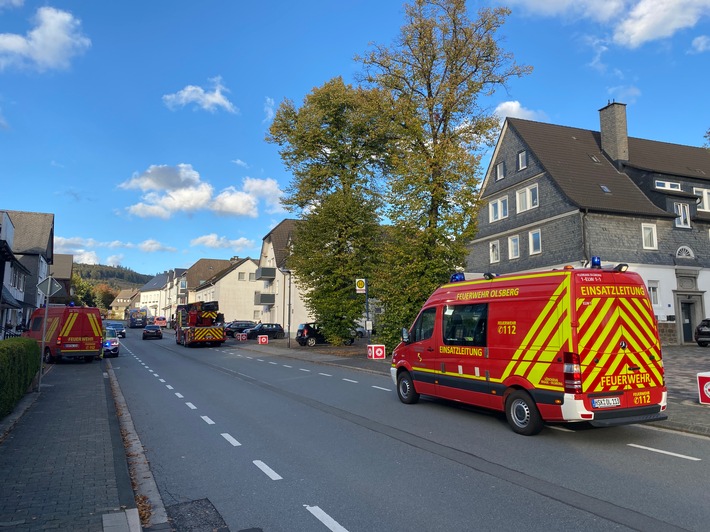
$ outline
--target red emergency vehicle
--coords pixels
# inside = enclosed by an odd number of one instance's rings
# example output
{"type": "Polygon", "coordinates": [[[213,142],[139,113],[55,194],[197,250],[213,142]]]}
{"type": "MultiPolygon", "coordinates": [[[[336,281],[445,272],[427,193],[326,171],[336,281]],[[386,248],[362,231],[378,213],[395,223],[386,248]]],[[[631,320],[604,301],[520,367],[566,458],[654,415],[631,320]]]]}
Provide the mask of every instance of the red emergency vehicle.
{"type": "Polygon", "coordinates": [[[226,336],[223,324],[223,315],[218,312],[219,306],[217,301],[204,302],[200,301],[178,306],[176,310],[176,343],[188,347],[201,344],[214,345],[220,345],[226,341],[226,336]]]}
{"type": "Polygon", "coordinates": [[[494,276],[488,273],[483,279],[452,282],[437,289],[424,305],[411,329],[403,331],[403,339],[393,352],[391,372],[401,402],[416,403],[421,393],[505,412],[508,422],[515,432],[529,436],[541,432],[545,422],[588,422],[596,427],[666,420],[667,396],[660,343],[654,314],[644,283],[638,274],[627,271],[626,264],[604,269],[596,259],[592,268],[555,270],[494,276]]]}

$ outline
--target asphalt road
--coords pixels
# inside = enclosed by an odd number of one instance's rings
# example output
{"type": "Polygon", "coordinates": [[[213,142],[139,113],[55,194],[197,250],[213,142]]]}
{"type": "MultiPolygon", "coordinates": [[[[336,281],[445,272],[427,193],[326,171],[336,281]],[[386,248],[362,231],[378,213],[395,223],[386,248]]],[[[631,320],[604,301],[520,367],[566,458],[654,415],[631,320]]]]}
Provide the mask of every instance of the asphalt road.
{"type": "Polygon", "coordinates": [[[437,400],[423,400],[417,405],[401,405],[388,376],[241,349],[235,342],[216,348],[184,349],[168,335],[161,341],[143,341],[131,333],[122,343],[122,356],[111,362],[168,514],[177,517],[186,506],[201,512],[232,530],[260,529],[269,531],[474,530],[521,528],[536,530],[706,530],[710,515],[707,481],[710,476],[710,439],[639,425],[600,430],[556,426],[531,439],[513,434],[502,415],[437,400]]]}

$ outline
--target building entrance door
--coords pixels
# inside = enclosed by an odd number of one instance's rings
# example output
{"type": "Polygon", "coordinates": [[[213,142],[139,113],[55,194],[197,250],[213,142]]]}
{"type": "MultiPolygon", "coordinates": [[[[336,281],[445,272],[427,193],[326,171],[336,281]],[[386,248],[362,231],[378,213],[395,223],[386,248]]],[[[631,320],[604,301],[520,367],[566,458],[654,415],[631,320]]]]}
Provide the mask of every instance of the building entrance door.
{"type": "Polygon", "coordinates": [[[693,318],[692,320],[693,312],[693,303],[684,302],[681,303],[682,321],[682,325],[683,343],[694,342],[693,335],[693,318]]]}

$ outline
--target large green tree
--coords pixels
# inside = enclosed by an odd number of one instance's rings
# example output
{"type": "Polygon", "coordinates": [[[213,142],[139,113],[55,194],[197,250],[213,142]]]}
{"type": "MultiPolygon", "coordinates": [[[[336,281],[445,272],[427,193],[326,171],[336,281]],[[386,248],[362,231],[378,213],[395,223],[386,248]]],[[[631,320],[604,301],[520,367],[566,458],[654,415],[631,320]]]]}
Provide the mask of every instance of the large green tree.
{"type": "Polygon", "coordinates": [[[490,145],[498,128],[498,119],[487,110],[487,98],[511,79],[531,72],[531,67],[516,65],[512,55],[501,48],[498,33],[509,13],[507,8],[480,9],[475,20],[469,19],[465,0],[417,0],[405,6],[406,20],[393,47],[375,46],[366,56],[359,58],[365,67],[363,80],[371,86],[388,92],[397,105],[393,109],[398,127],[397,151],[391,153],[393,166],[385,200],[387,218],[393,226],[384,242],[385,267],[378,269],[373,286],[385,309],[382,326],[383,339],[390,348],[397,342],[401,326],[410,324],[427,295],[465,263],[466,245],[475,233],[475,221],[482,149],[490,145]]]}
{"type": "Polygon", "coordinates": [[[335,78],[309,93],[299,109],[288,99],[281,103],[270,128],[267,140],[278,145],[283,162],[293,174],[293,179],[281,201],[288,209],[298,214],[299,221],[294,236],[288,267],[294,274],[294,279],[303,293],[307,308],[322,326],[327,338],[334,342],[349,338],[354,324],[362,317],[365,307],[364,296],[355,294],[355,279],[369,277],[376,257],[380,236],[378,211],[383,201],[377,189],[389,164],[387,145],[392,138],[392,123],[387,114],[392,108],[388,93],[375,89],[356,88],[345,84],[341,78],[335,78]]]}

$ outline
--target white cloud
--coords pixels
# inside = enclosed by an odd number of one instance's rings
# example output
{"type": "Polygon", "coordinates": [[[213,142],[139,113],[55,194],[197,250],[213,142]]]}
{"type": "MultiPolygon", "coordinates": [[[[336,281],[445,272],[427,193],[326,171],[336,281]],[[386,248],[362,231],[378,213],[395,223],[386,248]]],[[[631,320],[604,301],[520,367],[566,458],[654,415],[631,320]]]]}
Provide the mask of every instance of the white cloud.
{"type": "Polygon", "coordinates": [[[275,180],[270,178],[264,179],[258,179],[247,177],[244,181],[243,187],[244,191],[251,195],[264,201],[267,206],[266,211],[270,214],[275,214],[284,210],[280,202],[283,193],[278,184],[275,180]]]}
{"type": "Polygon", "coordinates": [[[100,264],[100,260],[98,254],[93,251],[80,251],[73,254],[73,262],[85,264],[94,264],[92,265],[100,264]]]}
{"type": "Polygon", "coordinates": [[[236,159],[231,161],[232,163],[236,164],[236,165],[244,168],[248,168],[248,164],[246,162],[239,159],[236,159]]]}
{"type": "Polygon", "coordinates": [[[229,239],[223,236],[221,237],[214,233],[201,236],[190,241],[190,246],[202,246],[214,249],[233,249],[238,251],[251,248],[255,246],[255,242],[243,237],[236,239],[229,239]]]}
{"type": "Polygon", "coordinates": [[[106,260],[106,264],[110,266],[119,266],[124,258],[124,255],[120,254],[116,255],[113,255],[109,256],[106,260]]]}
{"type": "Polygon", "coordinates": [[[274,109],[275,105],[275,100],[269,97],[265,97],[264,110],[265,117],[263,121],[265,123],[271,122],[273,119],[275,113],[274,109]]]}
{"type": "Polygon", "coordinates": [[[16,7],[14,8],[20,7],[24,4],[24,0],[0,0],[0,9],[7,7],[16,7]]]}
{"type": "Polygon", "coordinates": [[[256,197],[246,192],[237,190],[233,187],[228,187],[216,197],[212,206],[212,210],[221,214],[229,214],[246,216],[254,218],[258,216],[258,205],[256,197]]]}
{"type": "Polygon", "coordinates": [[[538,121],[543,121],[547,119],[547,115],[542,111],[536,111],[524,108],[519,101],[509,101],[499,104],[493,113],[502,120],[507,117],[519,118],[538,121]]]}
{"type": "Polygon", "coordinates": [[[641,95],[641,90],[634,86],[615,86],[607,89],[608,94],[613,97],[614,100],[618,101],[622,101],[626,103],[631,104],[635,103],[641,95]]]}
{"type": "Polygon", "coordinates": [[[40,7],[33,18],[34,27],[24,36],[16,34],[4,33],[0,34],[0,70],[12,66],[26,66],[42,71],[53,69],[67,69],[70,65],[71,59],[85,52],[91,45],[91,40],[81,33],[81,22],[70,13],[50,7],[40,7]]]}
{"type": "Polygon", "coordinates": [[[179,164],[175,166],[159,165],[151,165],[146,171],[141,174],[136,174],[129,180],[123,183],[119,184],[119,188],[130,189],[139,189],[143,191],[154,190],[176,190],[193,187],[200,184],[200,176],[198,172],[194,170],[190,164],[179,164]]]}
{"type": "Polygon", "coordinates": [[[194,104],[203,109],[214,113],[217,109],[221,108],[231,113],[238,113],[239,111],[222,92],[230,92],[221,82],[221,77],[217,76],[208,80],[214,84],[214,89],[211,93],[206,91],[202,87],[189,85],[176,93],[164,95],[162,98],[166,106],[170,109],[181,108],[190,104],[194,104]]]}
{"type": "Polygon", "coordinates": [[[516,6],[520,6],[528,12],[544,16],[562,16],[573,19],[582,18],[589,18],[599,22],[605,22],[617,17],[626,10],[629,0],[505,0],[503,3],[510,7],[516,6]]]}
{"type": "Polygon", "coordinates": [[[702,35],[695,38],[692,42],[692,46],[691,53],[702,53],[710,50],[710,37],[706,35],[702,35]]]}
{"type": "Polygon", "coordinates": [[[176,251],[176,248],[165,245],[156,240],[152,239],[148,239],[138,244],[138,247],[141,251],[149,253],[161,251],[168,251],[172,252],[176,251]]]}

